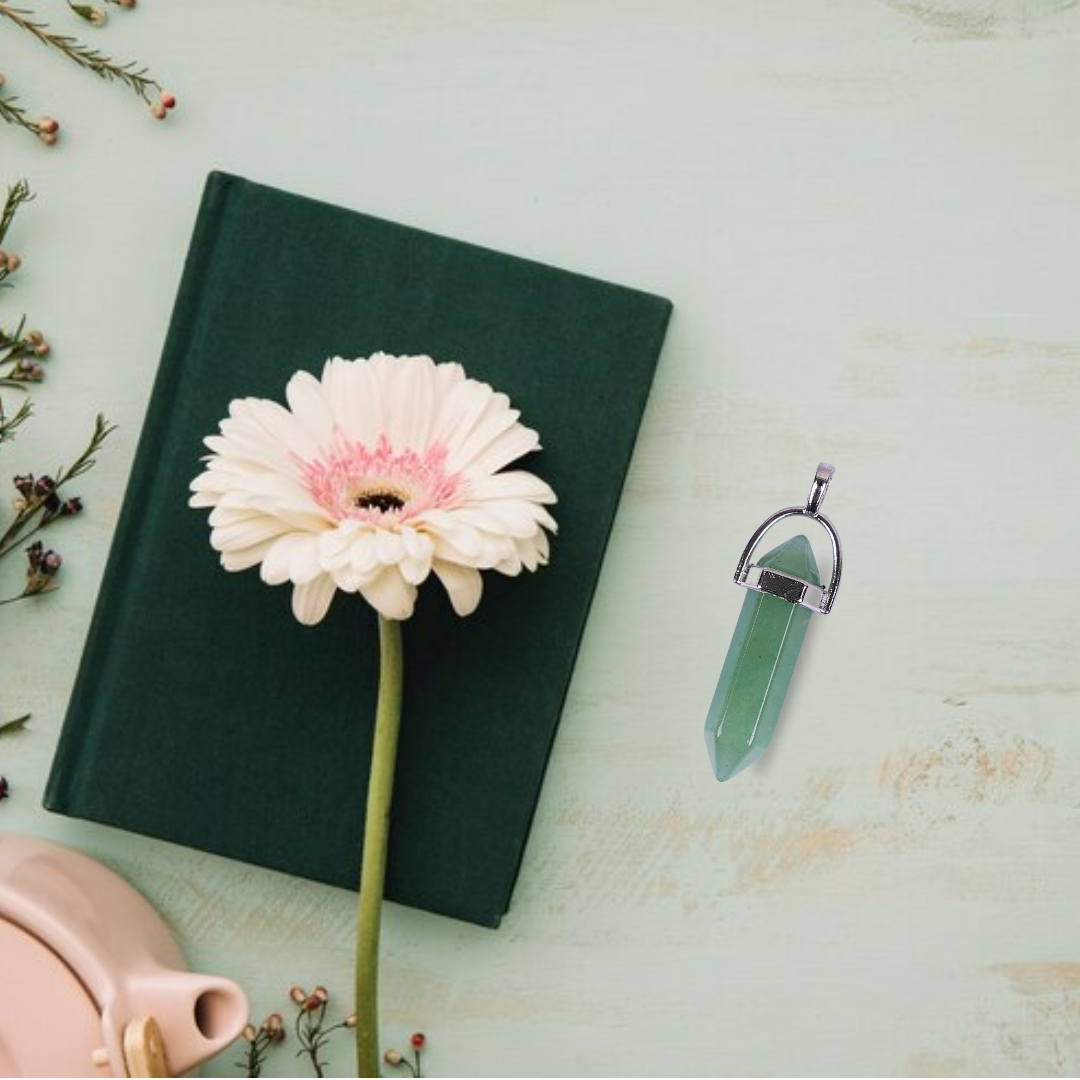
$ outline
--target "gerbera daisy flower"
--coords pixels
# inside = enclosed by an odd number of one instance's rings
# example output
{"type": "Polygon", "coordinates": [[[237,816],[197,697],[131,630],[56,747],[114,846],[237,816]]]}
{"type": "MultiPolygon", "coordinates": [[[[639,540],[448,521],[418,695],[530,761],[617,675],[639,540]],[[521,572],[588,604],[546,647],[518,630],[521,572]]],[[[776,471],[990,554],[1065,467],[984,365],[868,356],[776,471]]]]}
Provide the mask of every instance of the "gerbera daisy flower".
{"type": "Polygon", "coordinates": [[[292,610],[299,621],[312,626],[324,618],[336,590],[359,593],[385,618],[402,621],[412,615],[418,587],[433,573],[441,580],[458,615],[472,614],[481,599],[483,569],[513,575],[546,564],[555,522],[545,507],[557,501],[549,485],[528,471],[500,471],[540,446],[537,433],[521,424],[507,396],[468,376],[457,363],[436,363],[429,357],[376,354],[365,360],[329,359],[320,377],[298,371],[286,386],[287,408],[271,400],[251,398],[234,399],[217,435],[207,437],[206,469],[192,482],[191,507],[210,508],[211,542],[226,570],[238,571],[258,566],[267,584],[293,583],[292,610]]]}

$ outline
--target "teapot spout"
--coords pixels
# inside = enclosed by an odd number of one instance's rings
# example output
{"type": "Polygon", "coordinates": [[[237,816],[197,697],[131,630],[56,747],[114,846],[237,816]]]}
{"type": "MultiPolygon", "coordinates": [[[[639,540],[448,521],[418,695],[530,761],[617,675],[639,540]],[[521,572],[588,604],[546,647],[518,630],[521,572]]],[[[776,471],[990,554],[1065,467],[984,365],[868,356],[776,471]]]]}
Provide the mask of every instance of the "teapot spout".
{"type": "Polygon", "coordinates": [[[140,974],[127,988],[111,1019],[125,1024],[138,1017],[152,1016],[159,1027],[169,1076],[184,1075],[225,1048],[240,1035],[248,1019],[248,1004],[244,993],[235,983],[220,977],[157,968],[140,974]]]}

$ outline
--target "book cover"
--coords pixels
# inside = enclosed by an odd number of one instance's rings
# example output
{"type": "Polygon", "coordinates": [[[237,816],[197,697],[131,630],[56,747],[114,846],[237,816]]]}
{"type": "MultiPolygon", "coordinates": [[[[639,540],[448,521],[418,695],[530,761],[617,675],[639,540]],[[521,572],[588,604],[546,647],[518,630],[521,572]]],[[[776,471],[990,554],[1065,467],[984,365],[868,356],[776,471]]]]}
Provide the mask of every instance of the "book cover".
{"type": "Polygon", "coordinates": [[[208,180],[125,499],[44,800],[50,809],[345,887],[356,888],[378,667],[376,614],[357,596],[339,594],[322,624],[304,628],[290,614],[290,587],[269,588],[253,572],[226,574],[210,545],[205,515],[187,508],[189,488],[211,435],[235,396],[283,399],[285,381],[300,367],[318,372],[327,356],[359,357],[381,350],[461,362],[467,373],[504,391],[541,438],[544,450],[520,463],[555,487],[559,527],[548,568],[513,579],[488,573],[479,611],[462,620],[435,582],[422,589],[415,616],[404,625],[406,681],[386,888],[390,900],[495,927],[508,907],[671,308],[665,299],[283,192],[216,172],[208,180]]]}

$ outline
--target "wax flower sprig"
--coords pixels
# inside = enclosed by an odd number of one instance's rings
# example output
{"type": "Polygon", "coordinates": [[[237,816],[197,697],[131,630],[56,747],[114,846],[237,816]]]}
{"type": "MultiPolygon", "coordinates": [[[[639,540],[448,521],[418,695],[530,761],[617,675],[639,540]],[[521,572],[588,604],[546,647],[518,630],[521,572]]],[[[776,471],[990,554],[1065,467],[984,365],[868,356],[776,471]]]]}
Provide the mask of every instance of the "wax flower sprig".
{"type": "MultiPolygon", "coordinates": [[[[59,553],[45,546],[39,535],[58,521],[81,513],[84,504],[78,496],[68,494],[67,486],[93,468],[97,454],[114,427],[99,414],[85,449],[70,465],[48,473],[13,476],[14,495],[11,518],[6,525],[0,520],[0,559],[21,553],[26,559],[25,577],[20,591],[0,596],[0,607],[52,591],[63,561],[59,553]]],[[[52,350],[41,331],[26,331],[26,319],[21,317],[13,331],[0,327],[0,447],[12,440],[32,415],[32,402],[28,393],[31,386],[45,377],[43,364],[52,350]]],[[[13,286],[12,277],[23,268],[23,259],[4,246],[19,209],[34,198],[28,184],[21,180],[10,187],[0,213],[0,290],[13,286]]],[[[0,731],[13,730],[8,722],[0,731]]],[[[25,722],[26,717],[19,717],[17,723],[25,722]]]]}
{"type": "MultiPolygon", "coordinates": [[[[0,0],[0,19],[21,30],[85,70],[104,80],[121,84],[143,101],[156,119],[163,120],[177,104],[175,95],[162,87],[145,66],[133,61],[122,62],[113,59],[97,48],[85,44],[69,34],[56,32],[31,11],[0,0]]],[[[6,76],[0,72],[0,119],[21,128],[51,147],[57,142],[60,131],[60,123],[51,116],[31,117],[16,96],[6,91],[6,76]]],[[[67,6],[77,18],[95,27],[103,26],[107,20],[105,9],[99,6],[67,0],[67,6]]],[[[137,0],[105,0],[110,4],[127,9],[135,8],[137,0]]]]}
{"type": "Polygon", "coordinates": [[[507,396],[468,376],[457,363],[436,363],[431,357],[376,354],[366,359],[328,359],[319,377],[301,370],[286,385],[287,408],[273,401],[252,398],[234,399],[217,435],[207,437],[206,469],[192,482],[192,507],[210,509],[211,542],[227,571],[259,568],[264,583],[292,585],[292,613],[304,625],[321,623],[338,591],[360,595],[378,614],[380,662],[360,871],[355,975],[357,1075],[376,1078],[381,1061],[378,1019],[379,944],[393,782],[402,710],[404,668],[402,623],[412,617],[420,586],[433,576],[440,580],[457,615],[470,616],[481,602],[484,570],[512,576],[546,565],[556,523],[546,508],[557,499],[547,482],[524,470],[504,471],[508,465],[540,448],[539,435],[522,424],[507,396]]]}
{"type": "MultiPolygon", "coordinates": [[[[337,1022],[328,1022],[327,1012],[330,996],[325,987],[317,986],[310,993],[298,985],[289,988],[288,996],[295,1009],[294,1035],[299,1048],[296,1052],[295,1057],[306,1057],[315,1077],[325,1077],[326,1062],[320,1057],[334,1032],[355,1029],[357,1019],[354,1013],[337,1022]]],[[[244,1059],[238,1063],[249,1077],[259,1077],[271,1051],[287,1039],[285,1019],[278,1013],[272,1013],[257,1027],[251,1022],[244,1029],[241,1036],[245,1044],[244,1059]]]]}

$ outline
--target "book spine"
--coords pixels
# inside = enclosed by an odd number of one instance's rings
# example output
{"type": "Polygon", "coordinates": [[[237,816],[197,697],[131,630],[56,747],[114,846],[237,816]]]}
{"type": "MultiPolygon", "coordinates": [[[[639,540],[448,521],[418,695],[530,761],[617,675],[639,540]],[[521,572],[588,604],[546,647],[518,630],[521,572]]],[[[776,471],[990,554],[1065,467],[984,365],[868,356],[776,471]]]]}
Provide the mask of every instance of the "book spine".
{"type": "Polygon", "coordinates": [[[80,782],[87,757],[95,751],[97,702],[110,679],[110,634],[125,604],[139,604],[138,576],[140,532],[144,510],[149,504],[162,446],[167,444],[166,435],[190,346],[199,331],[203,292],[215,251],[216,240],[231,190],[244,182],[227,174],[211,172],[205,186],[168,331],[121,510],[68,708],[42,801],[47,810],[78,816],[86,796],[80,782]]]}

